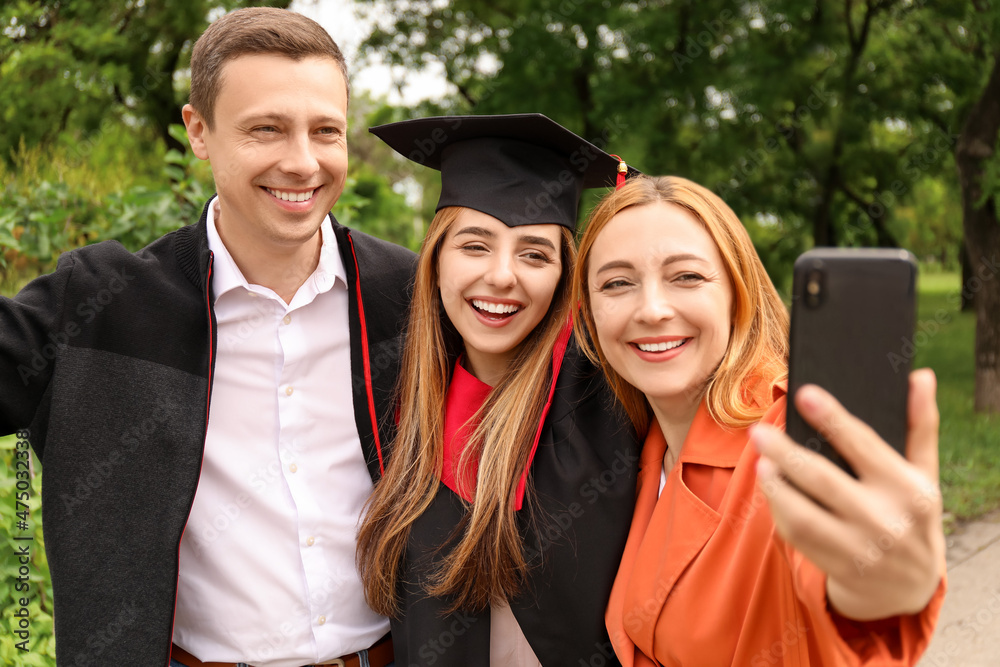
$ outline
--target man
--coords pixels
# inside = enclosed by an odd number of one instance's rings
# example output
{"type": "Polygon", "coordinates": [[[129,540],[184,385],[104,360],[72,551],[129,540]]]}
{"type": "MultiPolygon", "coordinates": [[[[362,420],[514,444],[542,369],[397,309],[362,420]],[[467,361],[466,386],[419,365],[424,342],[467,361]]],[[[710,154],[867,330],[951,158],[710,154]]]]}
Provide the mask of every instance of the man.
{"type": "Polygon", "coordinates": [[[283,10],[254,8],[229,13],[208,28],[193,50],[191,97],[182,112],[195,155],[211,161],[218,194],[207,204],[199,222],[167,235],[134,255],[109,242],[63,254],[56,272],[33,281],[14,299],[0,302],[0,434],[26,428],[45,471],[43,502],[47,548],[55,595],[55,623],[59,665],[166,665],[237,664],[282,667],[310,664],[385,664],[391,660],[387,621],[367,609],[354,563],[356,523],[380,471],[392,423],[391,396],[413,262],[413,253],[338,225],[328,214],[343,189],[347,166],[347,84],[344,57],[325,31],[310,19],[283,10]]]}

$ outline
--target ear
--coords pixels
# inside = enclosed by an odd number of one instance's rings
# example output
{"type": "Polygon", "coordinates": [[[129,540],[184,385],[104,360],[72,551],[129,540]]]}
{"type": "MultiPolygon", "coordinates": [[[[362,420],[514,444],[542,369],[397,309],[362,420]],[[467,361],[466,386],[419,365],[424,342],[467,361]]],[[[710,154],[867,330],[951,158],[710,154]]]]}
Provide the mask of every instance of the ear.
{"type": "Polygon", "coordinates": [[[205,134],[210,131],[204,119],[198,111],[190,104],[185,104],[182,108],[182,115],[188,136],[193,153],[200,159],[207,160],[209,156],[205,139],[205,134]]]}

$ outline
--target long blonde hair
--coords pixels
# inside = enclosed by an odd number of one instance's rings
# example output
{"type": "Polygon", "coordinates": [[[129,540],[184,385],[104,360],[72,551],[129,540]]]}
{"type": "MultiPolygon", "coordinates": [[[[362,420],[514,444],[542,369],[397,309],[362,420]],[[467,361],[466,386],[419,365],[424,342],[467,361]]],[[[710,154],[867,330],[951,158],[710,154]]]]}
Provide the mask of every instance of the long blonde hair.
{"type": "MultiPolygon", "coordinates": [[[[512,598],[524,583],[528,569],[515,516],[515,494],[531,448],[552,381],[552,350],[570,315],[572,269],[576,260],[572,232],[563,229],[561,249],[562,273],[546,316],[521,344],[516,356],[475,417],[481,421],[469,440],[468,455],[461,460],[479,459],[475,500],[445,546],[451,547],[438,569],[430,574],[426,594],[451,599],[453,609],[479,610],[512,598]]],[[[443,466],[444,404],[452,370],[463,343],[443,311],[438,284],[438,256],[445,236],[463,208],[447,206],[436,215],[423,242],[419,256],[398,388],[399,428],[390,450],[390,461],[367,506],[367,511],[358,536],[357,562],[369,605],[377,612],[390,617],[398,613],[400,574],[412,524],[427,510],[436,495],[443,466]]]]}
{"type": "Polygon", "coordinates": [[[588,279],[590,253],[599,234],[617,213],[629,207],[661,202],[680,206],[699,220],[716,244],[733,287],[733,327],[728,346],[720,364],[706,386],[707,407],[715,420],[723,425],[736,428],[747,426],[759,420],[766,408],[753,394],[754,380],[773,383],[787,376],[789,316],[746,231],[733,211],[716,195],[706,188],[683,178],[672,176],[655,177],[644,176],[631,179],[620,189],[603,198],[592,213],[580,244],[579,257],[574,276],[574,298],[581,307],[575,326],[577,338],[588,357],[602,366],[611,386],[639,433],[644,433],[648,427],[651,412],[646,397],[610,366],[597,338],[588,279]]]}

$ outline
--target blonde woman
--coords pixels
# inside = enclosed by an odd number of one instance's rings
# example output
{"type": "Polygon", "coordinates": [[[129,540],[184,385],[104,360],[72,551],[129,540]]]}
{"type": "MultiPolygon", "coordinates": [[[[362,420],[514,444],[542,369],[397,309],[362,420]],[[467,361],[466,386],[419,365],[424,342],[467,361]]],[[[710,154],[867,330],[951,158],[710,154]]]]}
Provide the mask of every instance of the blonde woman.
{"type": "Polygon", "coordinates": [[[937,417],[932,372],[912,374],[906,460],[817,386],[802,388],[795,406],[813,425],[826,425],[831,442],[861,476],[854,480],[823,458],[791,442],[783,433],[786,399],[788,314],[737,217],[715,194],[685,179],[639,177],[604,199],[596,208],[582,240],[574,284],[581,307],[579,329],[645,441],[640,464],[635,515],[607,611],[608,629],[618,657],[627,666],[735,665],[913,665],[929,641],[944,593],[944,546],[937,472],[937,417]],[[871,544],[885,544],[885,535],[892,535],[892,546],[866,562],[871,544]]]}
{"type": "Polygon", "coordinates": [[[546,118],[533,114],[512,116],[432,118],[393,124],[371,130],[404,156],[442,172],[442,195],[420,253],[401,373],[399,426],[384,477],[376,488],[359,535],[358,562],[372,608],[391,617],[396,663],[440,666],[577,664],[612,655],[602,616],[633,508],[637,443],[630,426],[613,412],[613,400],[599,373],[571,343],[571,277],[575,253],[573,237],[581,188],[613,185],[619,161],[546,118]]]}

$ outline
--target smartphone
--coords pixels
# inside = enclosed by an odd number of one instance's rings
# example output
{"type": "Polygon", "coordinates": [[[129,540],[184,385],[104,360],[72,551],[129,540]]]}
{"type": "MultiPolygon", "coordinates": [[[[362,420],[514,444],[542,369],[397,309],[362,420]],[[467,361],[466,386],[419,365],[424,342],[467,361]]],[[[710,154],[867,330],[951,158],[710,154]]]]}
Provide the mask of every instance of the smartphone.
{"type": "Polygon", "coordinates": [[[849,412],[866,422],[890,445],[905,456],[909,376],[914,348],[916,262],[912,253],[899,249],[857,249],[821,248],[806,252],[797,259],[794,266],[790,337],[789,390],[786,431],[796,442],[820,453],[854,477],[854,473],[823,435],[837,425],[824,425],[817,430],[804,421],[795,408],[793,398],[798,388],[806,384],[816,384],[833,394],[849,412]]]}

